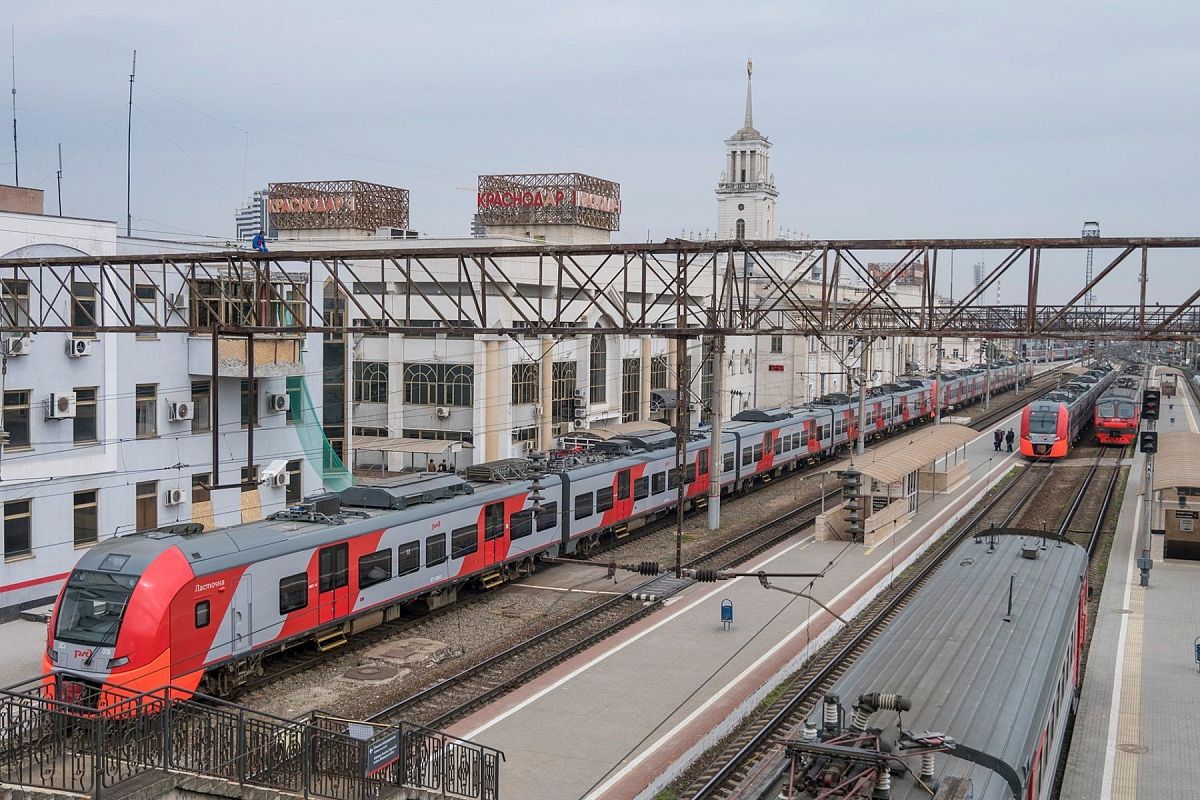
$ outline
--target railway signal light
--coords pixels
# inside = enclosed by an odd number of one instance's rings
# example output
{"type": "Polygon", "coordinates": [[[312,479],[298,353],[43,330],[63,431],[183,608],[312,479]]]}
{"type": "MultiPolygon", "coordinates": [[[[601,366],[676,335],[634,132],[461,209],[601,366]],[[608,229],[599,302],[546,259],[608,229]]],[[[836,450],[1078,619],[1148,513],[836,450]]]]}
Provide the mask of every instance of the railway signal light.
{"type": "Polygon", "coordinates": [[[1145,389],[1142,393],[1142,418],[1148,420],[1157,420],[1159,416],[1161,393],[1159,389],[1145,389]]]}
{"type": "Polygon", "coordinates": [[[1142,431],[1139,436],[1139,452],[1146,454],[1156,454],[1158,447],[1157,436],[1157,432],[1153,431],[1142,431]]]}
{"type": "Polygon", "coordinates": [[[845,502],[847,530],[851,535],[853,540],[857,541],[862,532],[859,498],[860,500],[861,473],[852,466],[839,474],[842,485],[842,492],[845,502]]]}

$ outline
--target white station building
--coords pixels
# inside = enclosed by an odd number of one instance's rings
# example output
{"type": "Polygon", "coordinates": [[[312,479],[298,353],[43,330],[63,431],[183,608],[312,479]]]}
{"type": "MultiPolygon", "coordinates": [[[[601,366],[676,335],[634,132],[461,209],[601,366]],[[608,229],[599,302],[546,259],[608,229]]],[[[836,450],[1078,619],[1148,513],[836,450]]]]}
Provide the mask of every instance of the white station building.
{"type": "MultiPolygon", "coordinates": [[[[0,617],[55,594],[83,549],[111,536],[178,523],[220,526],[251,520],[284,508],[287,501],[324,485],[321,431],[305,385],[307,377],[322,374],[320,339],[283,333],[262,344],[256,398],[248,391],[245,342],[220,340],[221,359],[214,375],[210,336],[110,334],[94,337],[49,333],[3,339],[3,428],[8,438],[0,453],[0,506],[3,516],[3,560],[0,564],[0,617]],[[247,468],[248,427],[254,425],[255,468],[247,468]],[[213,474],[214,394],[220,466],[213,474]]],[[[0,258],[110,256],[121,251],[114,222],[43,215],[40,190],[0,186],[0,258]]],[[[75,324],[104,321],[112,301],[94,276],[84,271],[56,302],[55,312],[75,324]]],[[[200,310],[176,286],[159,284],[152,269],[136,282],[137,318],[147,322],[174,314],[197,314],[200,310]]],[[[29,320],[31,274],[0,266],[0,314],[17,323],[29,320]]]]}

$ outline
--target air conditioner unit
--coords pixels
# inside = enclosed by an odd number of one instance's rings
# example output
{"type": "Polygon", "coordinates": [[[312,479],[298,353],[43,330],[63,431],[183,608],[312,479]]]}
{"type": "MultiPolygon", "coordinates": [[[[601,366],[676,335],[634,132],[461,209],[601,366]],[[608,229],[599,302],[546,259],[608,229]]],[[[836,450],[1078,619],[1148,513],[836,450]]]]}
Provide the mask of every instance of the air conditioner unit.
{"type": "Polygon", "coordinates": [[[583,390],[579,388],[575,388],[573,391],[573,396],[577,398],[583,398],[584,394],[583,390]]]}
{"type": "Polygon", "coordinates": [[[93,339],[68,337],[66,345],[66,351],[68,356],[74,358],[84,357],[91,355],[91,350],[94,343],[93,339]]]}
{"type": "Polygon", "coordinates": [[[168,420],[173,422],[184,421],[193,420],[195,411],[194,403],[181,401],[168,401],[168,420]]]}
{"type": "Polygon", "coordinates": [[[587,421],[584,419],[575,419],[572,424],[574,430],[581,430],[587,428],[587,421]]]}
{"type": "Polygon", "coordinates": [[[20,356],[27,355],[30,351],[32,342],[30,337],[15,337],[3,340],[3,348],[4,354],[8,356],[20,356]]]}
{"type": "Polygon", "coordinates": [[[72,391],[62,393],[51,393],[48,397],[46,419],[59,419],[74,418],[76,414],[76,394],[72,391]]]}
{"type": "Polygon", "coordinates": [[[543,414],[543,410],[541,405],[533,405],[533,414],[534,418],[540,418],[543,414]]]}
{"type": "Polygon", "coordinates": [[[446,419],[450,417],[451,411],[449,407],[439,407],[441,406],[435,408],[435,414],[438,419],[446,419]]]}
{"type": "Polygon", "coordinates": [[[574,416],[578,419],[585,418],[588,412],[586,408],[578,407],[573,409],[574,416]]]}
{"type": "Polygon", "coordinates": [[[187,495],[184,489],[176,487],[177,488],[169,488],[164,491],[164,504],[170,506],[182,504],[187,499],[187,495]]]}
{"type": "Polygon", "coordinates": [[[289,480],[289,473],[283,472],[271,476],[267,483],[269,486],[276,487],[287,487],[289,480]]]}
{"type": "Polygon", "coordinates": [[[270,462],[264,470],[260,473],[259,484],[274,487],[286,486],[288,481],[287,466],[287,461],[283,459],[277,459],[270,462]]]}
{"type": "Polygon", "coordinates": [[[268,410],[272,412],[286,412],[290,407],[290,397],[286,394],[268,394],[267,399],[268,410]]]}
{"type": "Polygon", "coordinates": [[[180,311],[185,309],[187,304],[187,298],[185,290],[181,290],[175,293],[167,295],[167,306],[172,311],[180,311]]]}

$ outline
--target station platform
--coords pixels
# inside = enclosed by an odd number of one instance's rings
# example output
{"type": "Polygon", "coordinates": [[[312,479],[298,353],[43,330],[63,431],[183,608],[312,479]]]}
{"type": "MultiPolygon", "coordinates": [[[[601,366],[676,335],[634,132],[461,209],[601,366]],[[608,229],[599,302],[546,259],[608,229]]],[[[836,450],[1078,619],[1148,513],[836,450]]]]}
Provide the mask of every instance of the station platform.
{"type": "MultiPolygon", "coordinates": [[[[712,584],[695,584],[668,599],[663,609],[561,665],[454,726],[450,733],[505,751],[501,796],[552,800],[650,798],[735,725],[771,691],[777,680],[794,671],[842,626],[815,602],[762,588],[755,578],[741,578],[712,584]],[[734,604],[734,624],[724,631],[719,608],[726,599],[734,604]]],[[[991,430],[965,445],[971,469],[947,494],[921,494],[915,519],[871,548],[839,541],[818,542],[809,536],[783,544],[740,567],[739,571],[828,572],[812,584],[810,594],[847,619],[859,611],[1011,468],[1020,454],[993,451],[991,430]]],[[[803,592],[810,580],[778,578],[771,583],[803,592]]],[[[1017,413],[1003,422],[1005,428],[1017,425],[1017,413]]]]}
{"type": "MultiPolygon", "coordinates": [[[[1063,800],[1190,799],[1200,795],[1200,678],[1192,645],[1200,633],[1200,562],[1163,558],[1163,537],[1153,536],[1150,587],[1139,586],[1138,558],[1142,500],[1138,492],[1144,469],[1144,455],[1136,456],[1124,496],[1094,629],[1060,794],[1063,800]]],[[[1178,397],[1163,399],[1157,431],[1196,431],[1200,414],[1189,391],[1181,385],[1178,397]]]]}

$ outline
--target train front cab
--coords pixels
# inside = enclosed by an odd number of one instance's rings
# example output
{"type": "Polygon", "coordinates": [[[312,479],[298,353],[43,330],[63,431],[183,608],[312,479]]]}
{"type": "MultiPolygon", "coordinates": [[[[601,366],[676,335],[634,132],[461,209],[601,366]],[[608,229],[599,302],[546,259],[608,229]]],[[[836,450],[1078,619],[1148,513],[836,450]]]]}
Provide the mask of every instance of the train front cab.
{"type": "Polygon", "coordinates": [[[1024,408],[1021,415],[1019,451],[1027,458],[1038,460],[1063,458],[1069,453],[1070,439],[1068,411],[1064,403],[1032,403],[1024,408]]]}

